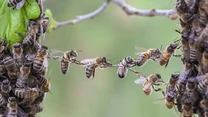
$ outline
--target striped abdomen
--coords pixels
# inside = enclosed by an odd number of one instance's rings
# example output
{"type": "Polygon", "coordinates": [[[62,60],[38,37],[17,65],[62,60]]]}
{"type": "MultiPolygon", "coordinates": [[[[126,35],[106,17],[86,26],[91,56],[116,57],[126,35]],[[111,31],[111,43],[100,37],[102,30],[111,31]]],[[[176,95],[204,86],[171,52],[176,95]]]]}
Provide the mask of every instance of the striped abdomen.
{"type": "Polygon", "coordinates": [[[16,83],[16,87],[20,88],[24,88],[26,86],[27,80],[26,78],[21,78],[21,77],[17,79],[16,83]]]}
{"type": "Polygon", "coordinates": [[[36,57],[33,63],[33,70],[36,72],[40,72],[42,70],[44,58],[40,57],[36,57]]]}
{"type": "Polygon", "coordinates": [[[39,75],[36,77],[41,86],[45,85],[46,83],[47,85],[47,80],[44,75],[39,75]]]}
{"type": "Polygon", "coordinates": [[[86,65],[86,70],[85,71],[87,79],[88,78],[92,77],[90,76],[94,77],[95,69],[97,66],[95,65],[88,65],[87,67],[86,65]]]}
{"type": "Polygon", "coordinates": [[[159,60],[161,60],[159,62],[161,66],[166,65],[167,64],[169,60],[171,55],[167,52],[163,53],[162,53],[159,60]]]}
{"type": "Polygon", "coordinates": [[[16,65],[14,60],[11,56],[7,56],[4,60],[4,65],[8,72],[9,71],[10,72],[11,71],[12,72],[16,69],[16,65]]]}
{"type": "Polygon", "coordinates": [[[12,7],[15,6],[23,0],[9,0],[8,3],[8,7],[12,7]]]}
{"type": "Polygon", "coordinates": [[[145,64],[147,61],[148,60],[150,59],[150,55],[148,53],[144,53],[140,55],[137,61],[137,66],[141,66],[145,64]]]}
{"type": "Polygon", "coordinates": [[[205,91],[207,86],[205,81],[208,79],[205,80],[203,79],[201,80],[200,80],[198,85],[197,88],[200,93],[204,94],[205,91]]]}
{"type": "Polygon", "coordinates": [[[119,66],[117,70],[117,75],[121,78],[122,78],[126,77],[128,70],[125,66],[119,66]]]}
{"type": "Polygon", "coordinates": [[[70,67],[70,62],[66,59],[63,57],[61,60],[61,70],[63,74],[66,74],[68,70],[69,65],[70,67]]]}
{"type": "Polygon", "coordinates": [[[15,95],[20,98],[24,98],[25,93],[26,93],[25,89],[20,88],[16,88],[14,92],[15,95]]]}
{"type": "Polygon", "coordinates": [[[22,43],[24,45],[29,46],[33,45],[35,40],[33,36],[34,35],[28,34],[24,39],[22,43]]]}
{"type": "Polygon", "coordinates": [[[6,102],[6,101],[3,95],[0,93],[0,106],[3,106],[6,102]]]}
{"type": "Polygon", "coordinates": [[[197,51],[194,47],[190,46],[190,61],[192,62],[197,61],[197,51]]]}

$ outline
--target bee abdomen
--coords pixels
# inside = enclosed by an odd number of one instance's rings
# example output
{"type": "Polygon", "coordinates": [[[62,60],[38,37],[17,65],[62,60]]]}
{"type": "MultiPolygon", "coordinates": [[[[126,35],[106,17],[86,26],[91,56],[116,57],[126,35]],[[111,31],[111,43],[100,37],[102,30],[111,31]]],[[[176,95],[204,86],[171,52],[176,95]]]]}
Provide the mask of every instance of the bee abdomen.
{"type": "Polygon", "coordinates": [[[44,62],[37,60],[35,60],[33,64],[33,70],[36,72],[42,71],[41,70],[43,66],[42,62],[43,63],[44,62]]]}
{"type": "Polygon", "coordinates": [[[93,72],[93,68],[91,66],[87,66],[85,71],[87,79],[88,78],[90,78],[92,76],[93,72]]]}
{"type": "Polygon", "coordinates": [[[29,33],[24,39],[22,43],[24,45],[29,46],[34,44],[34,40],[31,34],[30,36],[29,33]]]}
{"type": "Polygon", "coordinates": [[[122,78],[126,77],[128,69],[126,67],[122,66],[120,66],[119,68],[118,66],[117,75],[121,78],[122,78]]]}
{"type": "Polygon", "coordinates": [[[198,87],[197,87],[199,92],[202,93],[204,92],[206,88],[206,84],[201,81],[200,81],[198,85],[198,87]]]}
{"type": "Polygon", "coordinates": [[[8,7],[12,7],[16,5],[23,0],[9,0],[8,3],[8,7]]]}
{"type": "Polygon", "coordinates": [[[21,89],[23,88],[16,88],[14,92],[15,95],[20,98],[24,98],[25,92],[26,91],[21,89]]]}
{"type": "Polygon", "coordinates": [[[197,56],[197,52],[196,49],[192,48],[190,48],[190,60],[191,62],[196,61],[197,56]]]}
{"type": "Polygon", "coordinates": [[[63,74],[66,74],[68,70],[69,65],[69,61],[65,60],[65,58],[62,58],[61,63],[61,70],[63,74]]]}
{"type": "Polygon", "coordinates": [[[47,83],[47,80],[44,76],[40,75],[42,76],[38,76],[37,79],[41,85],[43,85],[47,83]]]}
{"type": "Polygon", "coordinates": [[[148,54],[143,54],[141,55],[140,55],[137,61],[137,66],[141,66],[145,64],[148,59],[150,58],[148,54]]]}

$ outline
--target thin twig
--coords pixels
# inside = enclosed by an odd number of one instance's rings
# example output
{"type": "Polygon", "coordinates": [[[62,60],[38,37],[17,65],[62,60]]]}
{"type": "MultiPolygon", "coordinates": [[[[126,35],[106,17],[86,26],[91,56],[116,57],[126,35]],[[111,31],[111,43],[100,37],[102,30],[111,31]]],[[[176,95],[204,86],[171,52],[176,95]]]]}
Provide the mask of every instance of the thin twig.
{"type": "Polygon", "coordinates": [[[99,8],[92,12],[88,14],[84,15],[78,16],[74,19],[62,22],[57,22],[56,27],[55,25],[54,29],[61,27],[65,25],[71,25],[81,21],[84,20],[88,19],[93,18],[106,8],[106,7],[110,1],[111,0],[106,0],[99,8]]]}
{"type": "Polygon", "coordinates": [[[166,16],[172,19],[173,19],[175,18],[171,18],[175,16],[176,18],[176,11],[175,9],[165,10],[160,10],[152,9],[148,10],[138,9],[132,6],[128,5],[125,1],[126,0],[113,0],[111,1],[120,7],[124,10],[124,13],[125,11],[127,15],[132,15],[145,16],[149,17],[158,16],[166,16]]]}
{"type": "Polygon", "coordinates": [[[134,15],[150,17],[157,16],[166,16],[173,20],[175,20],[177,18],[177,14],[175,9],[165,10],[159,10],[153,9],[149,10],[137,9],[132,6],[128,5],[125,1],[126,0],[105,0],[105,1],[99,8],[94,11],[90,13],[85,15],[77,16],[75,19],[69,20],[62,22],[57,22],[56,26],[53,28],[56,29],[63,26],[68,25],[76,24],[77,23],[83,20],[84,20],[88,19],[93,18],[97,15],[104,10],[109,3],[110,2],[112,2],[118,6],[122,8],[127,15],[134,15]]]}

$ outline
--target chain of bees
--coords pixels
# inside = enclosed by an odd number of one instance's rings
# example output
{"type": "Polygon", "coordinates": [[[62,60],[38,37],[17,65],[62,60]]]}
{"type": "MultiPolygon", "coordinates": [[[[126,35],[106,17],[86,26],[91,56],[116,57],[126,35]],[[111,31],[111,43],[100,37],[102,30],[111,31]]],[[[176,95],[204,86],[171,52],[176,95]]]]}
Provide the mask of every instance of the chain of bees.
{"type": "MultiPolygon", "coordinates": [[[[164,101],[168,109],[174,108],[181,113],[182,117],[190,117],[197,113],[199,117],[208,117],[208,40],[208,0],[177,0],[176,5],[176,10],[180,17],[179,19],[182,31],[175,30],[181,34],[181,38],[168,45],[164,50],[152,48],[140,53],[138,59],[128,56],[122,59],[119,64],[111,64],[106,57],[98,57],[90,59],[77,60],[78,54],[76,50],[71,50],[63,52],[63,56],[55,56],[49,55],[49,48],[40,44],[40,37],[43,36],[50,25],[50,20],[43,12],[38,19],[29,21],[27,28],[27,33],[22,43],[14,43],[12,50],[8,49],[4,42],[0,41],[0,100],[0,116],[15,117],[32,117],[43,110],[41,103],[44,101],[45,93],[50,92],[50,79],[46,79],[46,75],[48,66],[48,60],[60,60],[61,72],[66,75],[71,64],[75,64],[79,66],[85,67],[85,73],[87,78],[94,78],[96,69],[99,68],[103,69],[108,68],[117,67],[117,74],[119,78],[125,78],[129,70],[140,77],[134,82],[137,84],[142,84],[144,93],[147,95],[151,95],[152,91],[161,92],[164,98],[164,101]],[[172,56],[180,58],[184,66],[181,73],[175,73],[171,74],[169,81],[165,83],[160,74],[152,74],[148,76],[143,75],[132,68],[137,67],[142,67],[149,59],[157,63],[161,66],[167,67],[169,61],[172,56]],[[182,55],[175,55],[176,49],[181,49],[183,53],[182,55]],[[158,85],[166,85],[166,89],[159,88],[158,85]]],[[[8,7],[14,7],[19,10],[27,0],[8,0],[8,7]]]]}

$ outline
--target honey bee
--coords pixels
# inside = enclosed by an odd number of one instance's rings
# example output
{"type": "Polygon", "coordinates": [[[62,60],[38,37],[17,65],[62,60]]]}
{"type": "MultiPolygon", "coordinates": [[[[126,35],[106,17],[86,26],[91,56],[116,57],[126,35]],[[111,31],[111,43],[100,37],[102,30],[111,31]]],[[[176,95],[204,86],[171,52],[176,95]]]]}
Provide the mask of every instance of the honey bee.
{"type": "Polygon", "coordinates": [[[26,110],[26,114],[27,112],[29,115],[33,114],[31,115],[42,112],[43,111],[43,107],[40,105],[34,104],[26,108],[25,112],[26,110]]]}
{"type": "Polygon", "coordinates": [[[32,67],[25,65],[21,67],[20,70],[20,74],[18,78],[17,79],[16,83],[16,87],[20,88],[24,88],[26,86],[28,78],[30,72],[30,68],[32,67]]]}
{"type": "Polygon", "coordinates": [[[50,76],[48,80],[46,79],[44,75],[38,75],[37,78],[38,81],[41,86],[41,90],[44,92],[50,92],[51,87],[50,80],[50,76]]]}
{"type": "Polygon", "coordinates": [[[165,51],[163,52],[162,53],[160,56],[159,60],[158,60],[161,66],[165,65],[166,68],[169,62],[170,57],[173,55],[179,44],[176,40],[175,42],[170,44],[170,45],[166,47],[165,51]]]}
{"type": "Polygon", "coordinates": [[[13,46],[13,57],[18,67],[21,67],[23,64],[23,49],[20,43],[15,43],[13,46]]]}
{"type": "Polygon", "coordinates": [[[27,54],[25,57],[25,63],[24,64],[28,66],[32,66],[34,60],[36,56],[36,54],[27,54]]]}
{"type": "Polygon", "coordinates": [[[7,106],[8,110],[7,117],[17,117],[18,109],[17,101],[15,97],[9,97],[8,100],[7,106]]]}
{"type": "Polygon", "coordinates": [[[149,59],[153,59],[151,60],[156,61],[160,58],[161,53],[162,54],[160,50],[158,49],[149,49],[145,52],[142,52],[138,58],[136,64],[137,66],[141,66],[145,64],[149,59]]]}
{"type": "Polygon", "coordinates": [[[200,107],[203,109],[204,113],[204,117],[208,117],[208,100],[206,99],[204,99],[200,101],[200,107]]]}
{"type": "Polygon", "coordinates": [[[39,49],[35,58],[33,62],[33,68],[34,72],[38,72],[38,73],[42,71],[44,67],[47,67],[47,65],[46,65],[48,60],[47,59],[48,51],[48,47],[42,45],[40,49],[39,49]]]}
{"type": "Polygon", "coordinates": [[[136,62],[133,57],[129,56],[127,57],[126,57],[122,60],[121,61],[117,70],[117,75],[121,78],[127,77],[126,76],[127,74],[129,69],[133,67],[134,65],[135,67],[136,62]]]}
{"type": "Polygon", "coordinates": [[[175,89],[170,89],[172,90],[168,90],[166,93],[165,98],[165,102],[166,106],[168,109],[172,109],[174,107],[175,103],[174,102],[177,95],[177,93],[175,89]]]}
{"type": "Polygon", "coordinates": [[[205,0],[201,0],[199,3],[198,14],[199,12],[199,20],[198,20],[201,26],[204,27],[206,26],[208,18],[207,17],[207,12],[208,8],[207,1],[205,0]]]}
{"type": "Polygon", "coordinates": [[[38,37],[36,35],[38,32],[38,26],[36,22],[34,21],[30,21],[27,27],[28,32],[27,33],[27,34],[22,43],[24,45],[22,46],[31,47],[29,46],[35,45],[36,41],[38,37]]]}
{"type": "Polygon", "coordinates": [[[18,10],[21,9],[24,5],[26,1],[27,0],[9,0],[7,5],[9,6],[7,7],[12,7],[16,6],[17,11],[18,10]]]}
{"type": "Polygon", "coordinates": [[[139,79],[135,80],[136,85],[137,84],[142,84],[143,82],[143,90],[146,95],[151,95],[152,91],[152,87],[156,92],[158,91],[162,91],[164,93],[161,88],[157,88],[156,90],[155,86],[157,85],[161,85],[160,84],[165,82],[161,79],[161,75],[159,74],[153,74],[149,75],[148,77],[146,77],[142,75],[141,75],[139,79]]]}
{"type": "MultiPolygon", "coordinates": [[[[204,91],[205,92],[208,85],[208,78],[207,74],[205,75],[200,75],[203,77],[201,78],[200,79],[197,86],[197,91],[202,95],[204,95],[204,91]]],[[[199,77],[201,76],[196,76],[199,77]]]]}
{"type": "Polygon", "coordinates": [[[45,34],[45,33],[50,26],[51,25],[49,17],[46,17],[44,13],[42,13],[39,19],[36,21],[38,24],[39,25],[37,34],[35,34],[39,37],[44,34],[45,34]]]}
{"type": "Polygon", "coordinates": [[[4,106],[5,103],[6,105],[6,100],[4,96],[0,93],[0,106],[4,106]]]}
{"type": "Polygon", "coordinates": [[[208,35],[208,25],[206,25],[206,26],[199,37],[198,42],[198,50],[201,52],[203,52],[204,49],[200,49],[203,48],[205,47],[205,49],[208,43],[208,39],[207,41],[208,35]]]}
{"type": "Polygon", "coordinates": [[[16,79],[17,77],[17,69],[16,64],[14,60],[11,56],[6,56],[8,57],[5,57],[3,61],[5,62],[3,62],[5,67],[5,68],[8,72],[8,74],[11,80],[12,79],[16,79]]]}
{"type": "Polygon", "coordinates": [[[4,57],[6,48],[4,45],[4,44],[2,40],[0,40],[0,59],[1,61],[4,57]]]}
{"type": "Polygon", "coordinates": [[[179,78],[179,75],[181,74],[178,74],[174,73],[176,74],[171,74],[171,77],[168,82],[167,90],[174,89],[175,89],[175,87],[179,78]]]}
{"type": "Polygon", "coordinates": [[[91,77],[94,78],[95,72],[95,70],[97,67],[102,68],[112,67],[112,64],[108,62],[106,57],[96,57],[98,58],[90,59],[85,59],[81,61],[80,60],[80,65],[85,66],[86,66],[85,73],[86,73],[86,77],[89,78],[91,77]]]}
{"type": "Polygon", "coordinates": [[[76,51],[72,50],[68,51],[66,51],[63,56],[61,60],[61,70],[63,74],[66,74],[68,72],[68,68],[69,68],[71,63],[75,60],[78,55],[78,53],[76,51]]]}
{"type": "Polygon", "coordinates": [[[17,97],[22,98],[24,99],[20,102],[18,103],[21,105],[26,105],[24,104],[28,105],[32,104],[34,102],[35,98],[37,98],[39,95],[39,89],[37,88],[32,88],[26,87],[28,88],[15,88],[15,92],[14,92],[17,97]]]}
{"type": "Polygon", "coordinates": [[[11,91],[12,87],[10,85],[10,81],[7,79],[6,79],[2,81],[1,88],[1,93],[7,94],[11,91]]]}
{"type": "Polygon", "coordinates": [[[193,115],[193,110],[191,101],[187,98],[188,99],[185,99],[182,105],[182,113],[183,117],[192,117],[193,115]]]}
{"type": "Polygon", "coordinates": [[[205,50],[202,55],[202,57],[200,67],[200,71],[203,75],[204,74],[208,72],[207,66],[208,68],[208,51],[206,50],[205,50]]]}

